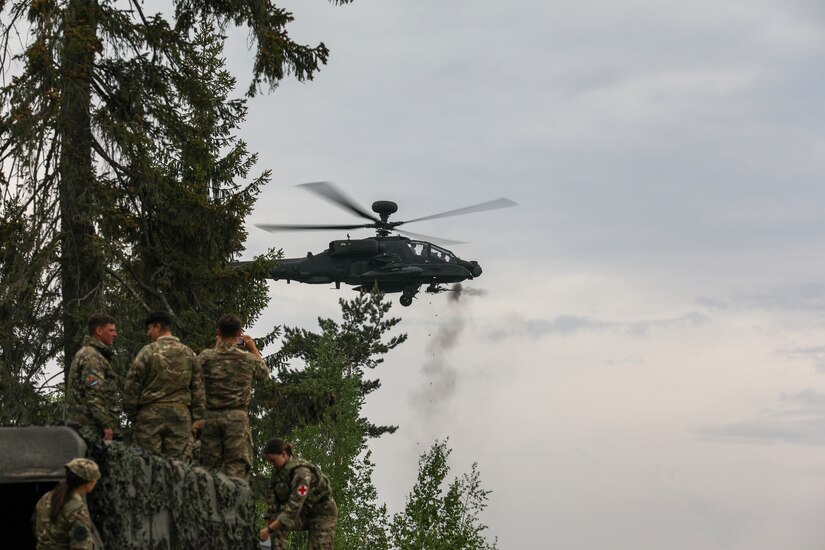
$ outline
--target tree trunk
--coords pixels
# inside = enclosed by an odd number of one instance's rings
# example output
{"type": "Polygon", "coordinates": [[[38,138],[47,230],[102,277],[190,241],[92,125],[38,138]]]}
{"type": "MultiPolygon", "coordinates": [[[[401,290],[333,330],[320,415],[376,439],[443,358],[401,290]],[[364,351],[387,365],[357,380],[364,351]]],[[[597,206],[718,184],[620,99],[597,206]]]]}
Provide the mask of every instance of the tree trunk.
{"type": "Polygon", "coordinates": [[[99,243],[94,224],[99,211],[92,157],[91,100],[91,81],[93,73],[93,63],[99,42],[96,35],[97,0],[69,0],[61,61],[61,104],[57,123],[60,141],[59,192],[62,238],[61,270],[62,286],[62,316],[64,333],[65,373],[79,345],[85,328],[85,321],[89,314],[99,308],[102,300],[103,267],[102,248],[99,243]]]}

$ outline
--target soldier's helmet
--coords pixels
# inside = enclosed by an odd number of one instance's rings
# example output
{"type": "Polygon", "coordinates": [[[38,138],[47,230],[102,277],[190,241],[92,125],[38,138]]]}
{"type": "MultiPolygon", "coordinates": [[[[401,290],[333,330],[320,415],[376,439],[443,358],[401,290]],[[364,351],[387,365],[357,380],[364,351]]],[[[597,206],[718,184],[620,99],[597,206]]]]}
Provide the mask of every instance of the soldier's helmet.
{"type": "Polygon", "coordinates": [[[91,481],[100,479],[101,475],[97,464],[92,460],[84,458],[75,458],[68,462],[65,466],[77,476],[87,481],[91,481]]]}

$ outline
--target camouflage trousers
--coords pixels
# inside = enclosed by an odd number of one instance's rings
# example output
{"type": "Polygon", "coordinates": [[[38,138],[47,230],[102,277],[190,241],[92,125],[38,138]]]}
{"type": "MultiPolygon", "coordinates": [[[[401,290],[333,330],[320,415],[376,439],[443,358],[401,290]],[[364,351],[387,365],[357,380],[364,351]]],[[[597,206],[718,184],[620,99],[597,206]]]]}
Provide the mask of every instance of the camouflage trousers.
{"type": "Polygon", "coordinates": [[[193,440],[191,414],[188,406],[182,403],[171,403],[167,404],[152,404],[141,407],[134,422],[133,429],[132,442],[143,448],[166,457],[188,462],[191,458],[193,440]]]}
{"type": "Polygon", "coordinates": [[[252,440],[247,411],[239,409],[206,411],[205,424],[202,431],[200,445],[200,461],[202,466],[213,471],[219,471],[228,476],[248,480],[252,465],[252,440]]]}
{"type": "MultiPolygon", "coordinates": [[[[303,513],[299,525],[295,531],[306,531],[308,535],[308,550],[333,550],[337,519],[337,507],[334,500],[330,499],[325,502],[317,505],[305,518],[303,513]]],[[[272,543],[272,550],[287,550],[289,534],[294,531],[280,529],[271,535],[272,543]]]]}

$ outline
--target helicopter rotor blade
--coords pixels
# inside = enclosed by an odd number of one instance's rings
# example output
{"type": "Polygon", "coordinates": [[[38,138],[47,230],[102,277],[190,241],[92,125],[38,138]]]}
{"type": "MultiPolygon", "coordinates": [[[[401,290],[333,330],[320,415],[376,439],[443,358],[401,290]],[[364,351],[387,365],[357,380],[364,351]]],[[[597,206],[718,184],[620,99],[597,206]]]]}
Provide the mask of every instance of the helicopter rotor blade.
{"type": "Polygon", "coordinates": [[[518,204],[508,198],[498,198],[493,200],[436,214],[413,219],[402,222],[396,222],[396,225],[420,221],[440,218],[460,215],[496,209],[511,207],[518,204]]]}
{"type": "Polygon", "coordinates": [[[307,225],[285,224],[255,224],[255,226],[264,230],[271,232],[300,230],[346,230],[371,227],[370,224],[329,225],[307,225]]]}
{"type": "Polygon", "coordinates": [[[380,220],[368,212],[354,201],[347,196],[331,182],[320,181],[301,184],[297,185],[313,192],[344,209],[349,211],[358,216],[376,222],[380,220]]]}
{"type": "Polygon", "coordinates": [[[463,241],[458,241],[437,237],[430,236],[411,232],[406,230],[394,229],[394,231],[417,239],[421,239],[427,241],[437,244],[447,245],[451,245],[468,244],[463,241]]]}

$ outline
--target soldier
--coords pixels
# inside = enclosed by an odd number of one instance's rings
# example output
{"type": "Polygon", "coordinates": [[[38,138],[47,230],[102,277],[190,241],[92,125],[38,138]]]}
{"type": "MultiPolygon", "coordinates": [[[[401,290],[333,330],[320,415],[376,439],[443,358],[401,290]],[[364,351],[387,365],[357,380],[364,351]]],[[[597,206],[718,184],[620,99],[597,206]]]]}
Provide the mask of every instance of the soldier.
{"type": "Polygon", "coordinates": [[[203,418],[204,406],[204,390],[202,374],[195,353],[171,333],[171,318],[166,312],[156,311],[149,314],[145,321],[148,335],[152,342],[143,347],[135,358],[127,375],[124,391],[123,406],[133,425],[133,443],[148,450],[167,457],[186,461],[190,461],[192,449],[192,424],[203,418]]]}
{"type": "Polygon", "coordinates": [[[37,504],[34,517],[37,550],[94,550],[94,528],[83,495],[92,491],[101,475],[95,461],[83,458],[75,458],[66,464],[66,480],[60,483],[56,488],[42,496],[37,504]]]}
{"type": "Polygon", "coordinates": [[[107,441],[120,436],[120,407],[116,376],[110,363],[114,353],[112,346],[114,340],[117,335],[115,321],[111,316],[101,313],[95,313],[89,319],[87,325],[88,333],[71,363],[67,383],[64,415],[68,425],[74,428],[88,441],[96,445],[101,439],[107,441]]]}
{"type": "Polygon", "coordinates": [[[203,371],[206,394],[206,408],[205,421],[194,428],[202,430],[200,445],[201,465],[212,470],[220,471],[229,476],[247,480],[252,466],[252,441],[248,413],[252,390],[253,379],[264,380],[268,375],[268,370],[252,338],[242,332],[241,320],[233,315],[223,315],[218,322],[215,348],[201,351],[199,358],[203,371]],[[248,351],[240,350],[237,344],[240,340],[248,351]]]}
{"type": "Polygon", "coordinates": [[[331,494],[331,486],[328,477],[322,473],[318,467],[292,454],[292,445],[276,438],[269,441],[263,451],[264,457],[274,468],[274,477],[270,485],[269,506],[265,519],[267,524],[260,532],[260,540],[265,541],[271,537],[273,550],[285,550],[289,531],[308,531],[308,550],[333,550],[337,516],[337,508],[331,494]]]}

